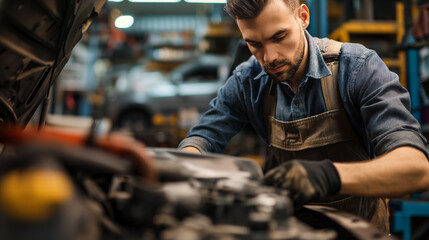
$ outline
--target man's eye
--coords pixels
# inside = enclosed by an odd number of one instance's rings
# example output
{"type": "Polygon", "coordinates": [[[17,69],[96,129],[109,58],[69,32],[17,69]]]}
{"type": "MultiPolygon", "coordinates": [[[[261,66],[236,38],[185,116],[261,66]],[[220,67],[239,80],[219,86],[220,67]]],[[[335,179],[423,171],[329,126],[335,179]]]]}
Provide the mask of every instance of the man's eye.
{"type": "Polygon", "coordinates": [[[249,45],[255,48],[258,48],[262,45],[259,43],[249,42],[249,45]]]}
{"type": "Polygon", "coordinates": [[[277,36],[273,38],[273,41],[278,42],[284,39],[285,37],[285,35],[280,35],[282,36],[277,36]]]}

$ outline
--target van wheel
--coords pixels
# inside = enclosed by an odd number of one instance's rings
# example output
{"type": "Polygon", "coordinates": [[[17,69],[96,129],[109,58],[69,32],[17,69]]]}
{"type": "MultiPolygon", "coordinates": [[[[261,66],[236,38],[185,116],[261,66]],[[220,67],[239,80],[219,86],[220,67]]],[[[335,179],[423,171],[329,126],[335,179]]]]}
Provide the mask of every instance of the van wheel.
{"type": "Polygon", "coordinates": [[[139,133],[149,130],[147,129],[151,126],[150,121],[150,117],[144,112],[140,110],[129,110],[124,113],[119,119],[117,126],[120,129],[126,130],[135,133],[139,133]]]}

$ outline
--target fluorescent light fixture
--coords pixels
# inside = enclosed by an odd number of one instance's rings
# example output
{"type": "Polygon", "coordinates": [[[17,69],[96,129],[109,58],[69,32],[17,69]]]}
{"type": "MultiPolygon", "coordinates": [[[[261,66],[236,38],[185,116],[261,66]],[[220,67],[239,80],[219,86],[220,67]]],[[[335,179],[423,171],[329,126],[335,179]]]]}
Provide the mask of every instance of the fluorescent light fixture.
{"type": "Polygon", "coordinates": [[[118,28],[128,28],[132,26],[134,22],[134,17],[129,15],[123,15],[116,18],[115,22],[115,26],[118,28]]]}
{"type": "Polygon", "coordinates": [[[185,0],[185,2],[192,3],[216,3],[225,4],[226,2],[226,0],[185,0]]]}
{"type": "Polygon", "coordinates": [[[176,3],[182,1],[180,0],[128,0],[129,2],[140,3],[176,3]]]}
{"type": "Polygon", "coordinates": [[[123,2],[125,0],[108,0],[108,2],[123,2]]]}

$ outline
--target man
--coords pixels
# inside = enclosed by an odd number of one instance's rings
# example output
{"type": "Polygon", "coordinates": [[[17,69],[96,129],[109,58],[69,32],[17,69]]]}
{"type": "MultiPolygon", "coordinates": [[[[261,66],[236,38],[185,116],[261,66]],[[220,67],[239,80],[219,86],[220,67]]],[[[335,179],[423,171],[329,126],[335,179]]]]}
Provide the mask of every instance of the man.
{"type": "Polygon", "coordinates": [[[409,96],[406,90],[400,86],[397,75],[391,72],[373,50],[369,50],[360,45],[312,38],[307,31],[310,15],[306,4],[299,5],[298,0],[228,0],[226,10],[234,18],[253,56],[246,62],[237,67],[233,75],[219,91],[218,96],[211,103],[210,108],[179,146],[182,150],[200,152],[221,152],[232,136],[241,130],[249,122],[270,147],[271,157],[267,158],[264,170],[269,171],[265,177],[265,183],[288,189],[293,200],[298,205],[314,201],[358,214],[382,229],[386,229],[386,207],[382,197],[393,197],[429,189],[429,166],[425,148],[426,140],[421,134],[419,125],[409,112],[409,96]]]}

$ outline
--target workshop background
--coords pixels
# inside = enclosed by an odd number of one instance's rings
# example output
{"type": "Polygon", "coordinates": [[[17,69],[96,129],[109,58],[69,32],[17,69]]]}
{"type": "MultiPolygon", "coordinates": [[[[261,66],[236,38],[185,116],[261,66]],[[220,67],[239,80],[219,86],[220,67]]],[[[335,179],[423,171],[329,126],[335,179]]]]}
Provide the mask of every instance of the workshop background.
{"type": "MultiPolygon", "coordinates": [[[[251,55],[241,40],[241,35],[235,23],[223,10],[224,0],[108,0],[101,13],[75,48],[69,61],[53,86],[47,125],[86,131],[93,118],[101,120],[99,134],[116,131],[128,133],[151,147],[164,147],[175,148],[207,108],[209,102],[231,73],[234,67],[251,55]]],[[[311,12],[311,23],[308,29],[313,36],[326,37],[345,42],[357,42],[377,51],[389,68],[400,76],[400,83],[410,91],[412,113],[420,122],[425,136],[429,137],[429,1],[405,0],[401,1],[383,0],[305,0],[311,12]]],[[[415,238],[428,233],[428,225],[418,223],[429,216],[429,202],[413,201],[417,199],[429,199],[425,194],[412,195],[406,200],[391,200],[391,211],[396,213],[391,220],[391,229],[404,239],[415,238]]],[[[244,129],[228,146],[224,153],[253,159],[262,165],[266,148],[249,127],[244,129]]]]}

